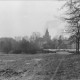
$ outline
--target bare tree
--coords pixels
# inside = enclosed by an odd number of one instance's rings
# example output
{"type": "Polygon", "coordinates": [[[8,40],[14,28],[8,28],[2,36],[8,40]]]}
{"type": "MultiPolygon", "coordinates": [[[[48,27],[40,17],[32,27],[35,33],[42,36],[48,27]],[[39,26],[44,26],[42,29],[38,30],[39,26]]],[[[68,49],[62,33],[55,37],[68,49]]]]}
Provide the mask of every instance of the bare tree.
{"type": "Polygon", "coordinates": [[[33,32],[31,36],[30,37],[30,41],[35,42],[39,37],[40,39],[40,33],[38,32],[33,32]]]}
{"type": "Polygon", "coordinates": [[[65,5],[63,6],[66,6],[68,10],[67,9],[66,15],[67,16],[63,19],[67,21],[65,22],[67,22],[69,27],[68,28],[69,33],[70,32],[72,36],[75,36],[76,40],[76,53],[79,53],[79,43],[80,35],[79,37],[80,33],[80,23],[79,25],[80,19],[80,0],[67,0],[65,5]]]}

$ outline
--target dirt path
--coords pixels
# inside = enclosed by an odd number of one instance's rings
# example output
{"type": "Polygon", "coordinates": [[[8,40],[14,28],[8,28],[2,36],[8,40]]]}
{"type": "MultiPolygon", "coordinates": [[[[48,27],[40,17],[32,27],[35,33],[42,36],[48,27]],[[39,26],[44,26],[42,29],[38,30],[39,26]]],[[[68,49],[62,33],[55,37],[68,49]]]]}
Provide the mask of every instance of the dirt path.
{"type": "Polygon", "coordinates": [[[54,80],[55,77],[58,71],[61,64],[65,58],[63,57],[60,61],[57,67],[56,68],[56,69],[53,75],[50,80],[54,80]]]}

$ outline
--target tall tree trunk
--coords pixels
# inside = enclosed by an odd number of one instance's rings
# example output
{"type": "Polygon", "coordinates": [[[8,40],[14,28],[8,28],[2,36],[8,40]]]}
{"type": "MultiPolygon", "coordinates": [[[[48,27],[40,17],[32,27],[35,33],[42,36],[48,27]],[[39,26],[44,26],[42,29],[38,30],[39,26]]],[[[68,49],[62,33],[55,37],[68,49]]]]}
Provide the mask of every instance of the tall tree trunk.
{"type": "Polygon", "coordinates": [[[77,36],[76,38],[76,55],[78,51],[77,44],[77,36]]]}
{"type": "Polygon", "coordinates": [[[79,27],[78,30],[76,40],[76,53],[79,54],[79,27]]]}
{"type": "Polygon", "coordinates": [[[77,54],[79,54],[79,37],[77,40],[77,54]]]}
{"type": "Polygon", "coordinates": [[[78,55],[79,53],[79,37],[78,40],[78,44],[77,42],[78,46],[78,55]]]}
{"type": "Polygon", "coordinates": [[[79,38],[76,38],[76,53],[79,54],[79,38]]]}

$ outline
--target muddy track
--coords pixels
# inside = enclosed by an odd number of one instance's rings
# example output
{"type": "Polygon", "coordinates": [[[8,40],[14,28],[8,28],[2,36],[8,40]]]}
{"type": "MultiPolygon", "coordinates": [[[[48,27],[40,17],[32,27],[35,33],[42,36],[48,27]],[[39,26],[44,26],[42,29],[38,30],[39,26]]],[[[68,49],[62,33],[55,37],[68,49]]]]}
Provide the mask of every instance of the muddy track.
{"type": "Polygon", "coordinates": [[[53,75],[50,80],[54,80],[55,77],[58,71],[61,64],[64,60],[66,58],[63,57],[60,61],[57,67],[56,68],[56,69],[53,75]]]}

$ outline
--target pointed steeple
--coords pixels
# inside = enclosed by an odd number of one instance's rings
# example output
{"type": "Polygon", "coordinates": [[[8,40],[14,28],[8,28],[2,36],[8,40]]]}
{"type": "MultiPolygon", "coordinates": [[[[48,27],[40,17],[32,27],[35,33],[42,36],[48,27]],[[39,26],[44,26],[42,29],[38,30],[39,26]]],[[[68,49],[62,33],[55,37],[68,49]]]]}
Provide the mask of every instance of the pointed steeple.
{"type": "Polygon", "coordinates": [[[44,37],[43,35],[44,40],[49,41],[51,40],[51,38],[49,34],[48,28],[47,27],[44,37]]]}

